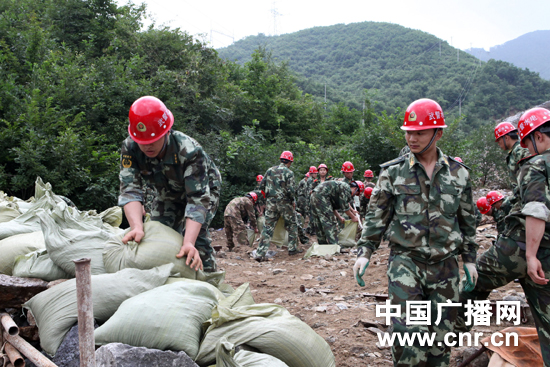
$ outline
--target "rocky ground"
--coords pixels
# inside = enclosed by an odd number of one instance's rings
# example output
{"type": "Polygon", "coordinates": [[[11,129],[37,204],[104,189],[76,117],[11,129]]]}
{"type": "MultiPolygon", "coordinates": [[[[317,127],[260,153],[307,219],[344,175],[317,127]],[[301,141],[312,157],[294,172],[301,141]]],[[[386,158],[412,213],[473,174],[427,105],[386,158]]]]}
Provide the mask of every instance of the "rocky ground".
{"type": "MultiPolygon", "coordinates": [[[[373,328],[386,330],[385,319],[375,317],[376,304],[384,304],[387,293],[387,278],[386,273],[389,250],[385,244],[373,256],[364,278],[367,285],[363,288],[358,286],[353,277],[352,270],[355,259],[354,251],[324,258],[301,259],[301,255],[289,256],[286,249],[270,248],[278,253],[268,262],[258,263],[249,256],[253,247],[237,248],[232,252],[227,251],[225,233],[221,230],[215,230],[213,234],[213,246],[224,246],[218,253],[220,268],[226,271],[226,282],[236,287],[248,281],[257,303],[267,302],[280,304],[311,327],[329,343],[336,358],[337,366],[342,367],[373,366],[392,365],[390,350],[377,347],[378,338],[373,328]]],[[[477,240],[480,247],[479,254],[489,248],[496,237],[496,226],[489,217],[484,217],[482,224],[477,230],[477,240]]],[[[490,300],[501,300],[507,296],[524,296],[521,287],[518,283],[512,283],[492,293],[490,300]]],[[[512,324],[495,326],[493,322],[491,326],[478,326],[473,328],[473,332],[483,332],[485,336],[512,324]]],[[[453,348],[451,367],[459,365],[467,348],[453,348]]],[[[529,316],[527,323],[519,326],[535,327],[532,320],[529,316]]],[[[311,236],[311,242],[316,240],[315,236],[311,236]]]]}

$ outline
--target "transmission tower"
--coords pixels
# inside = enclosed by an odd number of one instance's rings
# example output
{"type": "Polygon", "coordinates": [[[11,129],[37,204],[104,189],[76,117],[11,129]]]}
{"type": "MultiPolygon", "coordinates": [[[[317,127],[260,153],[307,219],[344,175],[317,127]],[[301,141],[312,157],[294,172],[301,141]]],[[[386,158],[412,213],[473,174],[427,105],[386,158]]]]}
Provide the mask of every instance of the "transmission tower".
{"type": "Polygon", "coordinates": [[[282,15],[282,14],[279,13],[276,7],[276,3],[274,2],[272,3],[272,7],[270,10],[271,15],[272,13],[273,19],[273,34],[271,35],[278,35],[277,22],[278,24],[278,17],[282,15]]]}

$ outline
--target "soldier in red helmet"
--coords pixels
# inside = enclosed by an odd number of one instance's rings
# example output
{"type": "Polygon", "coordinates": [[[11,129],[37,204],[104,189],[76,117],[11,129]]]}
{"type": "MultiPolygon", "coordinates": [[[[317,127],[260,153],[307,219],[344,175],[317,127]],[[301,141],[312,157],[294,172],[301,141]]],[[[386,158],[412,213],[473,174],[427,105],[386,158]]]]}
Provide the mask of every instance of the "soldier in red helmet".
{"type": "Polygon", "coordinates": [[[211,272],[216,271],[216,264],[208,231],[208,227],[214,216],[218,206],[221,187],[221,176],[216,166],[197,141],[181,132],[171,130],[174,123],[174,116],[160,99],[150,96],[145,96],[136,100],[130,108],[129,115],[128,138],[123,142],[121,154],[120,185],[120,194],[118,204],[123,207],[131,229],[123,238],[124,243],[133,240],[139,243],[143,237],[144,193],[143,187],[151,187],[154,193],[151,211],[151,220],[156,220],[180,232],[184,238],[180,252],[175,256],[179,258],[186,256],[186,263],[196,270],[201,269],[211,272]]]}

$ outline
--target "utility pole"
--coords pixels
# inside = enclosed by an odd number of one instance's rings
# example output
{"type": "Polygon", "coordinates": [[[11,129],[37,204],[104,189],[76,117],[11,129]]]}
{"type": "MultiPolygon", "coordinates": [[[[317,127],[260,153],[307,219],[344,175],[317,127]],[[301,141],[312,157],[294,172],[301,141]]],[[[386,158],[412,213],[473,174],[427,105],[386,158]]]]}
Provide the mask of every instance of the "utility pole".
{"type": "Polygon", "coordinates": [[[275,0],[272,4],[272,9],[270,9],[271,14],[272,12],[273,18],[273,34],[274,36],[278,35],[277,24],[277,17],[282,15],[277,11],[277,10],[275,6],[275,0]]]}
{"type": "Polygon", "coordinates": [[[459,99],[459,118],[461,115],[461,96],[459,99]]]}
{"type": "Polygon", "coordinates": [[[325,94],[324,99],[325,107],[325,111],[326,109],[326,82],[325,85],[325,92],[324,90],[325,94]]]}

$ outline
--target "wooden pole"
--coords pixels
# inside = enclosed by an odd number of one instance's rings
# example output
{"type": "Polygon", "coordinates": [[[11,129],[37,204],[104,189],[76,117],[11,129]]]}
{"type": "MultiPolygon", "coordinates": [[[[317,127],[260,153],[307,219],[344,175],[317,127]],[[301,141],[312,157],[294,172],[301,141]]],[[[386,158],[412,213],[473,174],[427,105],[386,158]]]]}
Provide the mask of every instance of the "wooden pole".
{"type": "Polygon", "coordinates": [[[80,362],[80,367],[95,367],[95,350],[94,327],[93,305],[91,281],[91,258],[84,258],[77,260],[72,260],[75,264],[76,286],[78,313],[78,326],[79,340],[80,362]]]}

